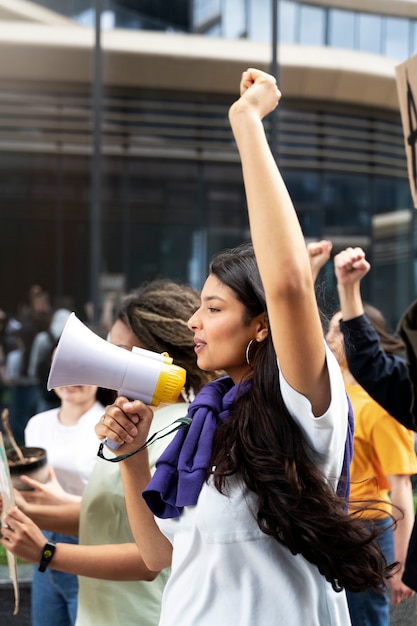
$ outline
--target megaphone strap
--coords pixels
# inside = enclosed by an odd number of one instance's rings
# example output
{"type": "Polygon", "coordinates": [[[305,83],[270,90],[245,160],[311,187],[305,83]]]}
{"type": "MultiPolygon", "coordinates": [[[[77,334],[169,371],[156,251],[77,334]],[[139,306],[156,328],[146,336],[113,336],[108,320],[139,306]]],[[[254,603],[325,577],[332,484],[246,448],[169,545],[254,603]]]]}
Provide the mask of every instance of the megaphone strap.
{"type": "Polygon", "coordinates": [[[111,462],[120,462],[130,457],[143,450],[154,442],[171,434],[182,428],[188,427],[192,420],[189,416],[184,416],[179,418],[164,428],[156,432],[139,448],[131,452],[125,454],[110,458],[105,457],[103,452],[105,446],[104,442],[101,442],[98,449],[97,456],[102,459],[111,462]]]}

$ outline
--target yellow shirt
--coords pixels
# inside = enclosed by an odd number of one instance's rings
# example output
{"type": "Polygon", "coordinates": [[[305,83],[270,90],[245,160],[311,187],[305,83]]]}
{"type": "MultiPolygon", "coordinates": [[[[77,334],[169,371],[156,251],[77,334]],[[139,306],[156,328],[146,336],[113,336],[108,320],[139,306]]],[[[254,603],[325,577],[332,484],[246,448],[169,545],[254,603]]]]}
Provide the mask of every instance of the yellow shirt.
{"type": "MultiPolygon", "coordinates": [[[[391,416],[376,402],[369,395],[360,385],[347,385],[346,389],[352,404],[354,416],[354,449],[351,467],[351,501],[367,501],[375,498],[388,501],[377,505],[379,509],[384,511],[387,515],[392,512],[389,497],[390,486],[386,476],[393,475],[412,475],[417,473],[417,458],[414,448],[414,433],[403,426],[391,416]]],[[[363,514],[370,519],[382,516],[374,511],[368,511],[363,514]]]]}

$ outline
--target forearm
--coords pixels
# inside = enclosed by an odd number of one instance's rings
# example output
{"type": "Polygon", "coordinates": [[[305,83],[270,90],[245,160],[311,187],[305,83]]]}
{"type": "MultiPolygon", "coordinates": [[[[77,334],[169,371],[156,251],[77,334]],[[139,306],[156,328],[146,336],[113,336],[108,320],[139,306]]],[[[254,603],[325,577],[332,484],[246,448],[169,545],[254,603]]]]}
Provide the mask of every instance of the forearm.
{"type": "Polygon", "coordinates": [[[135,544],[119,544],[90,546],[58,543],[50,568],[55,570],[74,574],[82,576],[114,581],[153,580],[160,572],[149,570],[144,563],[135,544]]]}
{"type": "Polygon", "coordinates": [[[32,519],[38,527],[48,531],[63,533],[68,535],[77,536],[79,532],[80,506],[78,502],[59,505],[41,505],[26,503],[24,507],[20,507],[26,515],[32,519]]]}
{"type": "Polygon", "coordinates": [[[138,548],[144,562],[151,571],[158,571],[170,566],[172,557],[172,545],[160,530],[150,510],[141,496],[142,492],[148,484],[151,478],[147,451],[145,450],[120,463],[121,472],[124,488],[126,505],[130,526],[138,548]]]}
{"type": "Polygon", "coordinates": [[[343,320],[346,321],[358,317],[364,313],[363,304],[360,289],[360,281],[350,284],[342,284],[338,283],[337,287],[342,315],[343,320]]]}
{"type": "MultiPolygon", "coordinates": [[[[144,564],[137,547],[134,543],[103,545],[78,545],[57,542],[56,549],[51,562],[51,566],[54,570],[90,577],[113,580],[152,580],[159,571],[150,569],[144,564]]],[[[46,544],[46,537],[34,522],[15,505],[7,511],[5,516],[0,543],[14,555],[24,560],[35,564],[39,563],[41,552],[46,544]]]]}
{"type": "Polygon", "coordinates": [[[403,582],[411,588],[416,591],[417,589],[417,514],[414,519],[414,523],[408,547],[407,554],[405,569],[403,576],[403,582]]]}
{"type": "Polygon", "coordinates": [[[401,573],[404,568],[409,543],[414,521],[414,512],[412,486],[411,482],[408,476],[390,477],[391,486],[391,502],[402,511],[403,515],[394,509],[393,514],[397,521],[397,525],[394,534],[394,546],[395,560],[399,561],[401,565],[401,573]]]}
{"type": "MultiPolygon", "coordinates": [[[[136,545],[132,543],[105,545],[77,545],[58,542],[53,558],[49,567],[54,570],[77,575],[107,580],[125,581],[136,580],[153,580],[159,572],[150,571],[145,565],[141,558],[136,545]]],[[[16,555],[33,564],[39,563],[40,553],[47,539],[36,540],[31,543],[30,547],[18,545],[9,548],[16,555]]]]}
{"type": "Polygon", "coordinates": [[[152,571],[159,571],[171,565],[172,545],[159,529],[151,512],[141,495],[151,479],[148,450],[144,445],[148,438],[150,425],[153,418],[153,412],[150,408],[139,401],[128,402],[125,398],[119,397],[113,405],[106,408],[106,416],[95,428],[97,436],[101,439],[109,437],[123,446],[119,450],[125,454],[134,453],[118,463],[123,483],[125,501],[130,527],[140,554],[148,569],[152,571]]]}

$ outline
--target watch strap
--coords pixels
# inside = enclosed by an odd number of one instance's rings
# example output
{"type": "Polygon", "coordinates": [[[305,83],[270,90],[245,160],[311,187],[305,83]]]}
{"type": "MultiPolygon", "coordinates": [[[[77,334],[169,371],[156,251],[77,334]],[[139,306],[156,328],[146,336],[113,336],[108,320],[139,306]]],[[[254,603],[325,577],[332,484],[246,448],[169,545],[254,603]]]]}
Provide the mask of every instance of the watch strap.
{"type": "Polygon", "coordinates": [[[56,544],[53,540],[48,540],[43,548],[41,552],[38,571],[44,572],[50,563],[53,557],[56,548],[56,544]]]}

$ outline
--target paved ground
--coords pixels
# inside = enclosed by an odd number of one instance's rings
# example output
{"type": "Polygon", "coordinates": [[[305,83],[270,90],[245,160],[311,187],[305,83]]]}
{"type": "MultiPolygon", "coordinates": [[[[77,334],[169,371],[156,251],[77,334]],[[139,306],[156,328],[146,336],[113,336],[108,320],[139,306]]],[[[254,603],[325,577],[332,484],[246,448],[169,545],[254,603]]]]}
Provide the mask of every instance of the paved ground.
{"type": "Polygon", "coordinates": [[[0,583],[0,624],[3,626],[31,626],[30,609],[30,583],[22,583],[20,586],[20,606],[18,614],[14,616],[13,614],[14,604],[14,598],[11,586],[0,583]]]}
{"type": "Polygon", "coordinates": [[[407,600],[402,601],[399,605],[391,608],[390,622],[390,626],[417,626],[417,595],[407,600]]]}
{"type": "Polygon", "coordinates": [[[0,567],[0,622],[1,626],[31,626],[30,609],[31,585],[31,574],[32,566],[19,566],[18,570],[19,590],[20,598],[19,607],[19,611],[17,615],[13,616],[14,604],[14,592],[11,581],[8,576],[8,571],[7,567],[0,567]]]}

